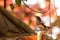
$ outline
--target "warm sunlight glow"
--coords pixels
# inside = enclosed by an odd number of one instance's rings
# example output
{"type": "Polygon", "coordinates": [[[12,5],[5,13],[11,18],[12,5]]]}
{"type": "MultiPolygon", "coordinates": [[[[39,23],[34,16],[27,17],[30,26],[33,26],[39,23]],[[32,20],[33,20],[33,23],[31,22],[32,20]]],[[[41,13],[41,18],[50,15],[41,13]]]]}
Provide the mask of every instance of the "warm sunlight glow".
{"type": "Polygon", "coordinates": [[[15,0],[12,0],[13,4],[15,3],[15,0]]]}
{"type": "Polygon", "coordinates": [[[23,1],[28,5],[35,5],[37,2],[37,0],[26,0],[28,1],[23,1]]]}
{"type": "Polygon", "coordinates": [[[55,39],[57,38],[57,33],[58,35],[60,30],[59,27],[55,26],[54,28],[53,26],[52,33],[52,38],[55,39]]]}
{"type": "Polygon", "coordinates": [[[45,8],[46,4],[45,5],[45,0],[38,0],[38,2],[40,6],[40,8],[45,8]]]}
{"type": "Polygon", "coordinates": [[[51,0],[54,5],[54,2],[55,2],[55,6],[57,9],[56,11],[58,16],[60,16],[60,0],[51,0]],[[53,1],[55,1],[53,2],[53,1]]]}
{"type": "Polygon", "coordinates": [[[42,13],[35,13],[35,16],[37,16],[41,17],[42,15],[42,13]]]}

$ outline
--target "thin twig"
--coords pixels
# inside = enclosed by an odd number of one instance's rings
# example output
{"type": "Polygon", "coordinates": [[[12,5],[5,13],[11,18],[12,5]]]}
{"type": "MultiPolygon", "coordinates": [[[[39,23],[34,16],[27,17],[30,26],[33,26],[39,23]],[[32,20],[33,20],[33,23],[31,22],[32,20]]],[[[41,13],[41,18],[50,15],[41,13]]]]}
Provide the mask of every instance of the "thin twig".
{"type": "Polygon", "coordinates": [[[28,4],[27,6],[23,0],[22,1],[23,3],[26,7],[33,11],[37,13],[45,13],[49,11],[49,9],[46,11],[40,11],[42,10],[38,11],[34,10],[29,7],[28,6],[28,4]]]}

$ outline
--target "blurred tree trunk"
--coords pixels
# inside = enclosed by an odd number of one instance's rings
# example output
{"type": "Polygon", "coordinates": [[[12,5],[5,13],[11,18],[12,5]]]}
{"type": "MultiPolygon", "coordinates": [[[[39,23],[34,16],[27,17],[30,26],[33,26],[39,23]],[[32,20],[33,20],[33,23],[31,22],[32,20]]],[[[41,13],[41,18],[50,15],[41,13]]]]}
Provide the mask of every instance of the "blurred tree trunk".
{"type": "MultiPolygon", "coordinates": [[[[10,26],[11,28],[10,29],[12,28],[12,29],[14,29],[16,28],[19,29],[21,33],[23,33],[23,34],[36,34],[31,28],[22,21],[19,19],[13,16],[11,13],[9,13],[7,10],[4,9],[4,8],[0,7],[0,11],[1,13],[0,14],[2,14],[5,17],[5,19],[8,25],[8,27],[10,26]],[[14,25],[14,27],[12,25],[14,25]],[[9,20],[7,21],[7,20],[9,20]],[[10,21],[8,22],[8,21],[10,21]],[[13,27],[13,28],[12,27],[13,27]]],[[[6,31],[9,30],[6,28],[6,31]]],[[[4,26],[4,27],[7,27],[7,26],[4,26]]],[[[3,24],[1,26],[3,26],[3,24]]],[[[1,18],[0,18],[1,19],[1,18]]],[[[1,20],[0,20],[1,21],[1,20]]],[[[15,31],[16,31],[16,30],[15,31]]]]}
{"type": "Polygon", "coordinates": [[[4,0],[4,7],[6,10],[6,0],[4,0]]]}

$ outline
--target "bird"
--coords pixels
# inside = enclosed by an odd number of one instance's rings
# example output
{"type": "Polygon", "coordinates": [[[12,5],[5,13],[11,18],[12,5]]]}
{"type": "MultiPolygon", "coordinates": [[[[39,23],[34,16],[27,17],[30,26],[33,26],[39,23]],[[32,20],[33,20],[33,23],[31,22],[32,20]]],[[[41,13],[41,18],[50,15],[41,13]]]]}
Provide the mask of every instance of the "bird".
{"type": "Polygon", "coordinates": [[[45,28],[46,28],[46,24],[45,26],[44,24],[39,16],[35,16],[36,18],[36,23],[37,25],[41,25],[45,28]]]}

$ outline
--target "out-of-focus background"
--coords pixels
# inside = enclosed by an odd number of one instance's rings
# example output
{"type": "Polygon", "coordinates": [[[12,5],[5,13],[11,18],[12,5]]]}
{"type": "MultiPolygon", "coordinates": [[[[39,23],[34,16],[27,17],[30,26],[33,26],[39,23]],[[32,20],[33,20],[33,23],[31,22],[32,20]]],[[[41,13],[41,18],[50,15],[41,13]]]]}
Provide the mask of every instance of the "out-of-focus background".
{"type": "MultiPolygon", "coordinates": [[[[47,26],[47,27],[52,27],[52,29],[49,29],[49,31],[51,33],[50,31],[52,31],[52,35],[47,33],[48,36],[51,36],[53,39],[56,39],[57,37],[56,35],[58,35],[60,33],[60,26],[57,26],[57,24],[56,25],[54,25],[54,27],[50,26],[53,25],[55,22],[58,19],[57,16],[60,16],[60,3],[59,2],[60,2],[60,0],[27,0],[27,1],[24,1],[25,3],[28,6],[27,8],[23,3],[23,2],[21,2],[23,4],[19,7],[19,6],[17,6],[17,4],[15,3],[15,0],[6,0],[6,8],[9,12],[12,12],[12,15],[18,18],[18,19],[21,19],[23,22],[26,23],[27,25],[29,25],[32,30],[35,30],[37,25],[36,23],[36,17],[35,16],[39,16],[43,22],[45,26],[47,26]],[[13,4],[14,8],[13,10],[10,8],[10,4],[13,4]],[[37,13],[37,12],[43,11],[41,13],[37,13]],[[43,13],[44,11],[46,11],[45,13],[43,13]],[[36,13],[35,11],[37,11],[36,13]],[[35,11],[32,10],[35,10],[35,11]],[[49,2],[49,1],[51,1],[49,2]],[[28,7],[30,7],[28,8],[28,7]],[[29,8],[31,8],[29,9],[29,8]],[[33,9],[31,10],[31,9],[33,9]]],[[[4,0],[0,0],[0,6],[4,7],[4,0]]],[[[59,23],[59,20],[58,23],[59,23]]]]}

